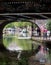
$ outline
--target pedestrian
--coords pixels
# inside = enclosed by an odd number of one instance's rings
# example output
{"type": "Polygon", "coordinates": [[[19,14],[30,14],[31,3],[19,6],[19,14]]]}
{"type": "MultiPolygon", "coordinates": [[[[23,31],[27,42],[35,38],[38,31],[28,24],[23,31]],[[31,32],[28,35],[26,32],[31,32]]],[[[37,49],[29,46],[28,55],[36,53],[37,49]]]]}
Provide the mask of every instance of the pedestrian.
{"type": "Polygon", "coordinates": [[[43,37],[47,38],[47,29],[44,29],[43,37]]]}
{"type": "Polygon", "coordinates": [[[37,28],[37,33],[39,37],[41,34],[40,28],[37,28]]]}

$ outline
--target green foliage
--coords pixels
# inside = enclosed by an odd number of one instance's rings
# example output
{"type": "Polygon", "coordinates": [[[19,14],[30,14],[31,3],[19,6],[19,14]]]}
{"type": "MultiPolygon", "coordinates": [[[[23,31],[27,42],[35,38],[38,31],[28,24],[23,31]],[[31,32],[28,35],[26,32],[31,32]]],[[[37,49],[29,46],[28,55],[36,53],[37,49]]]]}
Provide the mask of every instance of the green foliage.
{"type": "Polygon", "coordinates": [[[21,58],[21,60],[17,63],[20,65],[28,65],[28,58],[25,57],[21,58]]]}
{"type": "Polygon", "coordinates": [[[28,25],[31,26],[31,23],[29,22],[11,22],[13,23],[10,23],[4,27],[7,28],[14,28],[15,26],[18,27],[23,27],[28,25]]]}
{"type": "Polygon", "coordinates": [[[5,28],[14,28],[15,27],[13,23],[10,23],[6,25],[5,28]]]}
{"type": "Polygon", "coordinates": [[[33,24],[33,27],[36,28],[38,26],[35,24],[33,24]]]}
{"type": "Polygon", "coordinates": [[[51,20],[48,20],[47,24],[46,25],[47,29],[51,31],[51,20]]]}
{"type": "MultiPolygon", "coordinates": [[[[20,27],[24,27],[30,25],[28,26],[32,26],[32,23],[30,22],[24,22],[26,21],[22,22],[23,21],[19,22],[13,22],[6,25],[5,28],[11,28],[20,27]]],[[[38,26],[34,24],[35,25],[33,25],[35,29],[36,27],[38,26]]]]}
{"type": "Polygon", "coordinates": [[[14,25],[18,27],[23,27],[28,25],[31,26],[31,23],[29,22],[15,22],[14,25]]]}

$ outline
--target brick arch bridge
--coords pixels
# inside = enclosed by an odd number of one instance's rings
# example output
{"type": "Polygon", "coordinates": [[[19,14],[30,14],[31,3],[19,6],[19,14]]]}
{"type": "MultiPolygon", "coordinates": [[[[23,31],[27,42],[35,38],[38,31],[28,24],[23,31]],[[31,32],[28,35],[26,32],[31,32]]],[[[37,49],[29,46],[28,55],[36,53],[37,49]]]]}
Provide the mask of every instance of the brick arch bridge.
{"type": "MultiPolygon", "coordinates": [[[[0,50],[5,56],[5,52],[9,60],[10,59],[11,59],[12,55],[11,57],[12,54],[13,56],[12,60],[13,59],[14,60],[16,60],[17,54],[16,52],[11,52],[6,49],[3,44],[3,39],[2,41],[3,36],[2,38],[3,30],[4,26],[11,22],[13,22],[17,20],[19,21],[19,20],[23,19],[24,21],[24,19],[29,21],[38,25],[39,28],[38,21],[41,20],[40,23],[42,20],[42,19],[43,18],[37,19],[39,18],[36,19],[35,17],[35,19],[31,17],[27,16],[23,15],[25,16],[20,15],[22,16],[17,15],[19,16],[15,15],[1,15],[0,18],[0,22],[1,20],[0,25],[0,50]]],[[[46,18],[44,19],[43,20],[44,21],[48,20],[46,18]]],[[[27,51],[25,53],[28,53],[29,54],[27,51]]],[[[35,16],[37,16],[36,14],[35,16]]],[[[24,54],[24,52],[22,53],[24,54]]],[[[43,15],[43,17],[44,17],[44,16],[43,15]]],[[[48,43],[49,43],[49,42],[48,41],[48,43]]],[[[32,55],[32,54],[31,53],[31,55],[32,55]]]]}
{"type": "Polygon", "coordinates": [[[30,23],[35,23],[39,28],[47,22],[48,18],[47,16],[43,16],[48,14],[40,14],[36,13],[38,14],[32,13],[25,13],[27,14],[23,13],[19,13],[21,14],[17,13],[17,14],[15,13],[13,14],[0,14],[0,37],[1,41],[0,44],[2,41],[2,35],[3,31],[2,31],[5,25],[6,25],[11,22],[17,21],[18,19],[18,21],[21,20],[26,20],[32,22],[30,23]]]}

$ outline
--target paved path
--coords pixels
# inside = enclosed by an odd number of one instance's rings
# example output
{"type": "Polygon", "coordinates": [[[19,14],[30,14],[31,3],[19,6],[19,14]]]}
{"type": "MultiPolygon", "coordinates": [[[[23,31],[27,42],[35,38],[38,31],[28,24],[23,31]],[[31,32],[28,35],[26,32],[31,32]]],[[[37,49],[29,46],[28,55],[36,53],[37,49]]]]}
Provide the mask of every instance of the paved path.
{"type": "Polygon", "coordinates": [[[32,39],[42,41],[51,41],[51,37],[46,37],[48,38],[42,37],[32,37],[32,39]]]}

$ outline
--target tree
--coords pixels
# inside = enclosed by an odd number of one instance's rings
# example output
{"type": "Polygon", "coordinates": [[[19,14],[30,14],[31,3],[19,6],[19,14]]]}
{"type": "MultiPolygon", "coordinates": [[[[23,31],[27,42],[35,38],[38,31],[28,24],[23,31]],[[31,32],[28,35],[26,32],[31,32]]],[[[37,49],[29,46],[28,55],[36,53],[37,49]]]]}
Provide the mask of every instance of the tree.
{"type": "Polygon", "coordinates": [[[51,20],[48,20],[47,24],[46,25],[47,28],[50,32],[51,30],[51,20]]]}
{"type": "Polygon", "coordinates": [[[14,24],[12,23],[10,23],[6,25],[5,28],[14,28],[14,24]]]}

